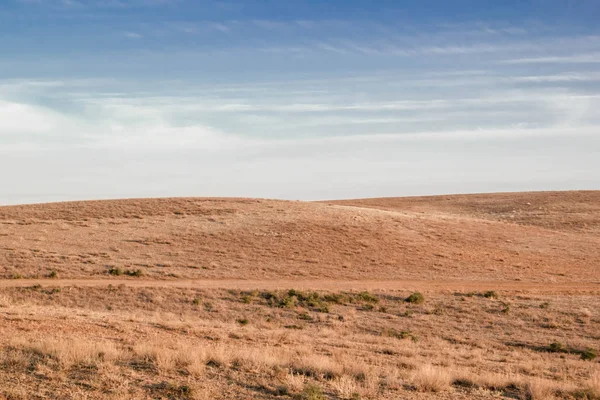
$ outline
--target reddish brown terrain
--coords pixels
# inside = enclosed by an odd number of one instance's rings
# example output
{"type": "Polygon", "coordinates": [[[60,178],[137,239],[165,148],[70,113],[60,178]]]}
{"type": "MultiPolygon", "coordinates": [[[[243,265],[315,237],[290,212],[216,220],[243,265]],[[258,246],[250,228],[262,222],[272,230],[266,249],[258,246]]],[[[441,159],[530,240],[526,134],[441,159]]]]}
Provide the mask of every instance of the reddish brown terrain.
{"type": "Polygon", "coordinates": [[[593,266],[600,264],[600,192],[569,192],[563,193],[508,194],[363,200],[317,203],[240,199],[157,199],[62,203],[0,208],[0,277],[37,278],[54,271],[62,278],[103,278],[113,268],[141,270],[145,278],[183,279],[287,279],[406,280],[494,280],[532,282],[596,282],[600,279],[593,266]]]}
{"type": "Polygon", "coordinates": [[[487,194],[310,202],[242,199],[178,198],[78,202],[0,207],[0,398],[109,398],[336,399],[459,398],[600,399],[600,375],[597,354],[600,345],[600,191],[487,194]],[[422,292],[425,301],[404,301],[413,292],[422,292]]]}

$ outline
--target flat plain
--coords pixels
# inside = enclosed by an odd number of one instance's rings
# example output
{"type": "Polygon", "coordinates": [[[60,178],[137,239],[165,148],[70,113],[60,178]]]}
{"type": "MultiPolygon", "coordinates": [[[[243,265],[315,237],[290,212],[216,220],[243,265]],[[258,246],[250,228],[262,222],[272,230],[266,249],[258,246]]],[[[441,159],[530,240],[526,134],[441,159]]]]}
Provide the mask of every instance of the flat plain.
{"type": "Polygon", "coordinates": [[[0,207],[0,399],[402,399],[600,399],[600,221],[600,192],[596,191],[483,194],[312,202],[222,198],[138,199],[60,203],[0,207]]]}

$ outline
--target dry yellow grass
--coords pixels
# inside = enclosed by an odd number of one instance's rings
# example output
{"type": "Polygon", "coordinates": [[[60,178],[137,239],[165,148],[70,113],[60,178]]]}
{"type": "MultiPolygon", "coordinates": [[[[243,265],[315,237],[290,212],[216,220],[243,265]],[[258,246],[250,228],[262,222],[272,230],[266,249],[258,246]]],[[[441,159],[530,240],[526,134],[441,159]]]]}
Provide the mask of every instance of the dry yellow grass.
{"type": "Polygon", "coordinates": [[[600,372],[598,359],[584,360],[600,348],[600,287],[598,283],[597,212],[593,193],[572,194],[561,196],[514,197],[513,204],[530,203],[539,209],[517,212],[518,224],[507,224],[505,197],[452,198],[449,204],[430,199],[358,202],[360,206],[380,209],[269,201],[180,199],[79,203],[72,209],[64,205],[0,208],[0,272],[8,278],[17,273],[38,280],[14,279],[0,280],[0,399],[287,399],[291,400],[344,399],[600,399],[600,372]],[[108,266],[122,271],[143,269],[142,277],[108,275],[108,266]],[[423,293],[425,301],[417,305],[404,300],[417,289],[423,293]],[[572,215],[564,212],[570,198],[574,203],[572,215]],[[549,209],[546,222],[539,207],[549,209]]]}
{"type": "Polygon", "coordinates": [[[412,381],[418,390],[428,392],[441,392],[451,389],[452,379],[451,375],[447,370],[427,364],[420,367],[415,372],[412,378],[412,381]]]}
{"type": "Polygon", "coordinates": [[[316,384],[331,398],[385,399],[430,397],[435,398],[492,398],[502,394],[533,398],[571,396],[578,392],[596,395],[598,388],[597,361],[582,361],[577,351],[597,346],[597,334],[600,300],[595,296],[550,295],[544,297],[502,294],[498,300],[468,293],[426,293],[424,304],[413,305],[402,301],[409,292],[389,292],[371,293],[382,310],[369,308],[358,292],[308,294],[298,291],[292,292],[313,299],[311,305],[300,301],[292,307],[283,306],[288,292],[254,292],[215,290],[174,289],[104,288],[70,288],[56,292],[42,287],[5,289],[4,297],[9,305],[0,309],[3,320],[0,359],[0,385],[8,393],[25,389],[42,376],[48,379],[36,382],[47,391],[83,398],[71,390],[74,375],[87,388],[84,392],[93,398],[120,398],[125,393],[132,398],[147,398],[170,392],[191,398],[211,392],[217,398],[241,398],[257,396],[301,396],[306,385],[316,384]],[[547,316],[558,320],[564,331],[542,327],[547,316]],[[548,352],[550,344],[557,341],[565,343],[566,353],[548,352]],[[316,310],[325,299],[335,300],[326,312],[316,310]],[[511,302],[509,314],[502,311],[504,302],[511,302]],[[591,310],[587,320],[582,319],[581,309],[591,310]],[[236,322],[241,316],[249,322],[245,325],[236,322]],[[269,303],[270,296],[277,296],[279,302],[269,303]],[[577,337],[568,333],[577,328],[577,337]]]}

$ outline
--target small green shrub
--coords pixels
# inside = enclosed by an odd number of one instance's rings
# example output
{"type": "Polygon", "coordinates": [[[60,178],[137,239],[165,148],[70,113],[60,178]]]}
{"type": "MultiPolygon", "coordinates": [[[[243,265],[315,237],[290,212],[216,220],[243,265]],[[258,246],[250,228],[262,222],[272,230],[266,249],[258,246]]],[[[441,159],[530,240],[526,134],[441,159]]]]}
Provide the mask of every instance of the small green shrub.
{"type": "Polygon", "coordinates": [[[379,302],[379,298],[377,296],[365,291],[358,293],[357,298],[360,300],[369,303],[377,303],[379,302]]]}
{"type": "Polygon", "coordinates": [[[307,313],[301,313],[299,314],[298,314],[297,318],[303,320],[310,321],[314,320],[312,319],[314,318],[307,313]]]}
{"type": "Polygon", "coordinates": [[[538,306],[542,309],[546,309],[550,307],[551,303],[549,302],[545,302],[539,305],[541,306],[538,306]]]}
{"type": "Polygon", "coordinates": [[[404,339],[410,339],[414,342],[416,342],[420,339],[415,335],[409,331],[404,331],[398,332],[393,329],[389,328],[387,329],[386,329],[382,332],[382,336],[392,337],[403,340],[404,339]]]}
{"type": "Polygon", "coordinates": [[[415,292],[413,293],[405,299],[406,302],[414,304],[422,304],[425,300],[423,295],[419,292],[415,292]]]}
{"type": "Polygon", "coordinates": [[[568,351],[565,345],[559,342],[552,342],[548,347],[548,351],[553,352],[566,352],[568,351]]]}
{"type": "Polygon", "coordinates": [[[110,268],[108,271],[109,274],[114,276],[118,276],[122,275],[123,271],[119,268],[110,268]]]}
{"type": "Polygon", "coordinates": [[[174,384],[169,382],[162,382],[151,386],[148,388],[156,395],[160,395],[160,398],[174,399],[178,399],[185,400],[194,398],[194,394],[191,386],[174,384]]]}
{"type": "Polygon", "coordinates": [[[192,304],[197,306],[198,305],[200,304],[201,299],[199,297],[195,297],[192,301],[192,304]]]}
{"type": "Polygon", "coordinates": [[[280,307],[287,308],[292,308],[296,307],[298,303],[298,298],[295,296],[291,296],[289,295],[285,297],[280,301],[280,307]]]}
{"type": "Polygon", "coordinates": [[[251,303],[253,298],[251,298],[253,297],[249,295],[245,295],[242,297],[242,301],[244,304],[248,304],[251,303]]]}
{"type": "Polygon", "coordinates": [[[280,385],[276,387],[275,391],[277,396],[285,396],[290,394],[289,389],[287,386],[283,385],[280,385]]]}
{"type": "Polygon", "coordinates": [[[340,293],[333,293],[331,294],[327,294],[323,296],[323,300],[326,302],[336,304],[343,305],[347,303],[349,299],[347,295],[340,293]]]}
{"type": "Polygon", "coordinates": [[[244,326],[248,324],[249,323],[248,319],[244,318],[239,318],[241,319],[237,319],[236,322],[242,326],[244,326]]]}
{"type": "Polygon", "coordinates": [[[596,349],[588,348],[588,349],[581,351],[580,356],[582,360],[587,361],[591,361],[597,358],[598,354],[596,349]]]}
{"type": "Polygon", "coordinates": [[[139,269],[135,269],[137,270],[129,270],[125,271],[125,275],[135,277],[140,277],[143,275],[143,271],[139,269]]]}
{"type": "Polygon", "coordinates": [[[483,293],[483,297],[488,298],[498,298],[498,294],[494,291],[487,291],[483,293]]]}
{"type": "Polygon", "coordinates": [[[360,306],[360,310],[365,311],[373,311],[375,307],[374,306],[373,304],[364,304],[361,308],[360,306]]]}
{"type": "Polygon", "coordinates": [[[330,311],[329,306],[326,304],[322,304],[316,307],[315,306],[316,311],[323,313],[329,313],[330,311]]]}
{"type": "Polygon", "coordinates": [[[54,279],[52,278],[57,278],[57,272],[54,270],[53,270],[48,274],[48,278],[54,279]]]}
{"type": "Polygon", "coordinates": [[[318,385],[312,384],[307,384],[304,388],[302,395],[302,399],[305,400],[326,400],[326,398],[322,390],[318,385]]]}

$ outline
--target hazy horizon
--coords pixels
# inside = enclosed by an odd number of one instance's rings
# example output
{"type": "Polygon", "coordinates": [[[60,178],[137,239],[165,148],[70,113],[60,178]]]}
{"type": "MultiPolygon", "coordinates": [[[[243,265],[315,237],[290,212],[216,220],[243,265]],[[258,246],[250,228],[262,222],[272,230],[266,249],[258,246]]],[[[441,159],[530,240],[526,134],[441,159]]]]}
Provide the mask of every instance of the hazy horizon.
{"type": "Polygon", "coordinates": [[[0,193],[0,205],[90,199],[191,196],[276,198],[308,200],[488,192],[600,189],[600,128],[600,30],[595,20],[600,8],[595,1],[469,2],[431,2],[408,5],[393,1],[316,1],[56,0],[8,0],[0,5],[0,193]]]}

